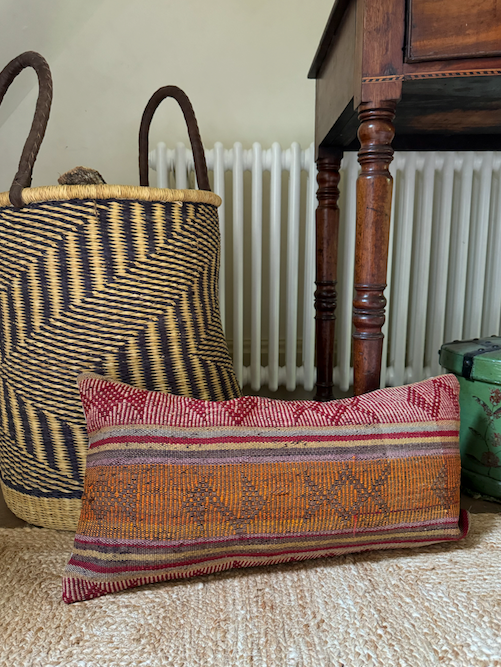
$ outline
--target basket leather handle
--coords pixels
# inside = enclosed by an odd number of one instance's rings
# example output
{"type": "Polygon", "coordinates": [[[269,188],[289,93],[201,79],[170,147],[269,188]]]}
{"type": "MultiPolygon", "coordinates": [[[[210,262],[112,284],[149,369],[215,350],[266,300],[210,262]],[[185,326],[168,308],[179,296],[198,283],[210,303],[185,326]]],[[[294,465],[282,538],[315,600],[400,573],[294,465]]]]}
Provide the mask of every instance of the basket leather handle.
{"type": "Polygon", "coordinates": [[[193,108],[187,95],[177,86],[166,86],[157,90],[149,100],[142,117],[139,135],[139,162],[140,186],[149,186],[148,159],[148,142],[149,130],[153,116],[160,103],[167,97],[172,97],[178,102],[182,110],[187,125],[189,137],[192,149],[198,186],[200,190],[211,190],[209,182],[204,150],[198,126],[193,108]]]}
{"type": "Polygon", "coordinates": [[[9,192],[9,198],[12,205],[19,208],[23,207],[22,189],[31,186],[33,167],[45,133],[52,101],[52,79],[49,65],[41,55],[32,51],[28,51],[11,60],[8,64],[0,73],[0,104],[13,81],[24,68],[31,67],[38,73],[39,91],[33,122],[20,159],[18,170],[15,176],[9,192]]]}

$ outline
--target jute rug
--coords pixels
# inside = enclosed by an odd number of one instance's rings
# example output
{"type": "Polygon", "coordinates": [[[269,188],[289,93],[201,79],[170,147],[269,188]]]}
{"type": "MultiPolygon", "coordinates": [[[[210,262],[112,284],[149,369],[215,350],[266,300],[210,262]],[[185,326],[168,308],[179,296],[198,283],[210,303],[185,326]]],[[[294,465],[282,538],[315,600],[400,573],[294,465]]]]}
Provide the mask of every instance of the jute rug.
{"type": "Polygon", "coordinates": [[[488,667],[501,665],[501,514],[472,515],[470,536],[462,542],[410,550],[366,553],[294,565],[230,572],[185,582],[159,584],[68,606],[61,601],[61,573],[71,548],[72,534],[32,528],[0,529],[0,665],[11,667],[106,667],[131,666],[220,667],[435,667],[488,667]]]}

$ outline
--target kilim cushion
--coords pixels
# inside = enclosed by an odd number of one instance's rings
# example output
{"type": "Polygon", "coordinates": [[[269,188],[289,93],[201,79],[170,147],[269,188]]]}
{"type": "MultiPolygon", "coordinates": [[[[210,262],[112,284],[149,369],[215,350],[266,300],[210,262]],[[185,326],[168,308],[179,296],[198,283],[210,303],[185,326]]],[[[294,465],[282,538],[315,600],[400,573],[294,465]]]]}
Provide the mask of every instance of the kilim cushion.
{"type": "Polygon", "coordinates": [[[295,561],[365,550],[409,547],[465,537],[468,525],[467,514],[459,511],[460,480],[458,382],[451,374],[412,385],[376,391],[362,396],[325,403],[306,401],[281,401],[248,396],[216,403],[139,389],[92,374],[82,374],[78,379],[90,440],[82,510],[73,549],[63,580],[63,599],[69,603],[144,584],[217,572],[231,568],[295,561]]]}

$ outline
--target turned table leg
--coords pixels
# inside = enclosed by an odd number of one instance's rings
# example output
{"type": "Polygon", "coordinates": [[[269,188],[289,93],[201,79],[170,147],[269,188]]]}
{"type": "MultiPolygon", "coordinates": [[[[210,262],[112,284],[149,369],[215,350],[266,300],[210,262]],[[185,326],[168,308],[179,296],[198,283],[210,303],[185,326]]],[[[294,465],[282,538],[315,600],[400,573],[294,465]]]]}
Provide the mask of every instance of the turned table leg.
{"type": "Polygon", "coordinates": [[[359,395],[379,388],[383,337],[381,330],[384,323],[386,299],[383,295],[386,284],[392,186],[392,177],[389,171],[389,165],[393,158],[392,142],[394,135],[393,119],[395,115],[396,101],[379,102],[377,107],[368,103],[361,104],[359,108],[360,125],[358,135],[361,145],[358,155],[361,171],[357,181],[356,249],[355,266],[355,293],[353,307],[353,325],[354,394],[359,395]]]}
{"type": "Polygon", "coordinates": [[[318,171],[317,180],[319,188],[317,192],[318,206],[316,212],[316,283],[315,300],[317,377],[315,401],[327,401],[333,399],[334,333],[336,300],[337,260],[339,217],[338,201],[339,193],[338,186],[340,177],[339,170],[343,152],[339,149],[320,147],[317,162],[318,171]]]}

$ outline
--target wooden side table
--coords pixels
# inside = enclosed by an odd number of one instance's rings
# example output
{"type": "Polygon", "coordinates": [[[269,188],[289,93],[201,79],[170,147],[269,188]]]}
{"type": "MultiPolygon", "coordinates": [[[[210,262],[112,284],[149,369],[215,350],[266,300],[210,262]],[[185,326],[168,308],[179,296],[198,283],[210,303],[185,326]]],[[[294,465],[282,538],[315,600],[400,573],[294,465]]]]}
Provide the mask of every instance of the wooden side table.
{"type": "Polygon", "coordinates": [[[379,388],[385,309],[385,296],[392,184],[389,167],[395,150],[493,150],[501,148],[501,0],[336,0],[309,73],[309,78],[316,78],[316,138],[318,174],[316,309],[317,400],[330,400],[332,395],[337,243],[339,221],[338,198],[339,171],[343,150],[357,150],[361,169],[357,184],[356,242],[353,353],[355,395],[379,388]]]}

